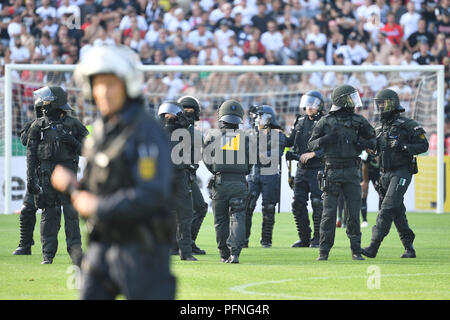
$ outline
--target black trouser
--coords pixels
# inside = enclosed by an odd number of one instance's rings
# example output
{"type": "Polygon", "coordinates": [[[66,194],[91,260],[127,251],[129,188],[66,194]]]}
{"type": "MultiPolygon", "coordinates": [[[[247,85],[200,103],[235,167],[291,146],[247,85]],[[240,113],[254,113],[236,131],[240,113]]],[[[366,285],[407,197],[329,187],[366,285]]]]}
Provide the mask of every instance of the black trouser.
{"type": "Polygon", "coordinates": [[[190,187],[192,191],[193,216],[191,227],[191,232],[192,242],[194,243],[197,238],[200,229],[207,212],[208,208],[208,204],[204,200],[203,196],[197,182],[197,178],[195,172],[187,171],[190,187]]]}
{"type": "Polygon", "coordinates": [[[185,169],[177,169],[173,171],[175,175],[174,179],[176,180],[175,186],[173,202],[176,219],[177,230],[176,231],[176,240],[181,256],[187,256],[192,255],[192,243],[191,228],[193,216],[193,209],[190,185],[185,169]]]}
{"type": "Polygon", "coordinates": [[[34,230],[36,222],[36,213],[37,209],[34,202],[34,196],[27,191],[24,197],[23,205],[21,211],[19,219],[20,223],[20,228],[19,226],[20,234],[20,238],[19,247],[23,247],[25,248],[30,247],[34,244],[33,237],[34,230]]]}
{"type": "Polygon", "coordinates": [[[224,174],[220,183],[216,183],[212,186],[211,191],[212,206],[214,215],[214,219],[216,234],[216,240],[221,257],[225,259],[232,255],[239,255],[245,242],[245,205],[247,194],[247,185],[244,173],[240,177],[236,176],[228,178],[224,174]]]}
{"type": "Polygon", "coordinates": [[[298,233],[300,240],[307,244],[310,242],[311,234],[310,221],[309,219],[307,205],[309,197],[310,198],[313,211],[312,215],[314,226],[314,238],[319,238],[319,234],[320,222],[323,210],[321,197],[322,192],[319,188],[317,176],[320,169],[309,169],[297,168],[297,169],[294,181],[294,196],[292,206],[292,210],[298,233]]]}
{"type": "Polygon", "coordinates": [[[352,253],[357,254],[361,254],[361,237],[359,217],[359,213],[361,205],[361,191],[359,171],[356,166],[349,168],[329,168],[326,172],[327,186],[323,194],[323,212],[320,227],[320,252],[328,254],[334,244],[336,225],[336,217],[339,193],[342,192],[348,213],[346,231],[347,235],[350,240],[350,245],[352,253]]]}
{"type": "MultiPolygon", "coordinates": [[[[40,178],[41,185],[45,199],[45,206],[42,210],[40,225],[40,230],[43,256],[53,258],[57,252],[58,244],[58,233],[60,228],[61,214],[61,206],[63,206],[67,249],[70,254],[72,248],[77,247],[81,247],[81,237],[78,212],[74,208],[71,203],[70,198],[66,195],[61,194],[54,190],[50,181],[51,174],[54,168],[55,164],[48,165],[43,161],[41,165],[42,170],[40,178]]],[[[76,168],[73,161],[61,164],[75,172],[76,168]]]]}
{"type": "Polygon", "coordinates": [[[158,244],[153,249],[148,250],[138,243],[116,244],[97,242],[90,242],[86,255],[83,261],[81,271],[82,277],[80,295],[80,299],[87,300],[101,300],[114,299],[118,294],[122,294],[128,299],[138,300],[139,299],[147,299],[172,300],[175,296],[175,279],[170,272],[170,267],[169,244],[158,244]]]}
{"type": "Polygon", "coordinates": [[[415,236],[413,232],[410,228],[406,216],[406,209],[403,203],[404,194],[405,194],[411,181],[412,177],[408,167],[401,167],[394,170],[382,173],[380,181],[381,185],[381,199],[382,197],[381,209],[376,220],[376,224],[372,229],[371,247],[377,250],[384,238],[389,232],[393,221],[396,227],[403,245],[406,249],[412,247],[415,236]]]}
{"type": "MultiPolygon", "coordinates": [[[[379,171],[369,171],[369,182],[372,181],[372,183],[376,190],[378,189],[379,179],[380,179],[380,175],[379,171]]],[[[361,213],[361,215],[363,219],[363,221],[367,221],[367,196],[366,198],[362,198],[361,213]]],[[[379,199],[379,203],[378,210],[382,209],[381,208],[381,199],[379,199]]]]}

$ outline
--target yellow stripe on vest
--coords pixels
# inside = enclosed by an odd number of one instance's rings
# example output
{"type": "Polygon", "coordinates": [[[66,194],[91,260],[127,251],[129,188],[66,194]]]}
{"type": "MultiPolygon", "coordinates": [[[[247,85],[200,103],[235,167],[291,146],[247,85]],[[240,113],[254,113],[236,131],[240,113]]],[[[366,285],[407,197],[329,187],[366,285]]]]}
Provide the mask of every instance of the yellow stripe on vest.
{"type": "Polygon", "coordinates": [[[222,150],[228,150],[237,151],[239,150],[240,140],[240,134],[237,134],[236,136],[229,140],[228,139],[230,137],[227,137],[227,143],[222,147],[222,150]]]}

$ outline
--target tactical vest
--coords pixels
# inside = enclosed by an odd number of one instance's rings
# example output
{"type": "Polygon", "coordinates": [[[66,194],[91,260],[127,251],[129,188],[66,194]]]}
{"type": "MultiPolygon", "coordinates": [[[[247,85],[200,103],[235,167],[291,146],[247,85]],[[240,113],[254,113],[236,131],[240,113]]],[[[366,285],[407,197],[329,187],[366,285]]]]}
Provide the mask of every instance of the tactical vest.
{"type": "Polygon", "coordinates": [[[144,116],[142,115],[135,118],[133,122],[122,129],[115,128],[110,137],[104,137],[103,121],[98,120],[94,123],[92,135],[87,138],[84,144],[83,153],[87,160],[87,163],[84,175],[84,180],[88,190],[95,194],[102,195],[114,193],[115,191],[132,186],[134,184],[134,180],[130,174],[129,164],[125,158],[124,151],[127,142],[137,125],[143,120],[144,116]]]}
{"type": "Polygon", "coordinates": [[[247,132],[241,130],[218,130],[213,134],[216,145],[213,164],[212,165],[212,169],[213,173],[225,173],[248,174],[250,169],[249,165],[247,132]]]}
{"type": "Polygon", "coordinates": [[[376,132],[377,142],[380,148],[381,153],[380,156],[380,166],[383,170],[387,170],[409,165],[413,157],[406,152],[390,148],[389,144],[393,139],[398,139],[401,144],[407,144],[409,141],[409,134],[410,134],[405,126],[407,123],[407,119],[399,117],[390,124],[383,124],[377,127],[376,128],[376,132]]]}
{"type": "Polygon", "coordinates": [[[40,141],[37,150],[37,154],[40,160],[48,160],[55,163],[79,159],[78,156],[74,151],[70,145],[61,142],[60,139],[65,134],[73,135],[74,123],[73,119],[67,116],[62,119],[57,121],[51,121],[47,118],[43,118],[39,119],[40,131],[40,141]]]}
{"type": "Polygon", "coordinates": [[[355,145],[359,135],[360,130],[364,127],[364,122],[362,118],[356,114],[340,113],[333,113],[326,116],[326,122],[330,128],[324,133],[327,134],[336,129],[338,137],[336,143],[330,145],[325,148],[325,160],[333,162],[340,162],[344,163],[350,160],[357,160],[361,150],[358,150],[355,145]]]}

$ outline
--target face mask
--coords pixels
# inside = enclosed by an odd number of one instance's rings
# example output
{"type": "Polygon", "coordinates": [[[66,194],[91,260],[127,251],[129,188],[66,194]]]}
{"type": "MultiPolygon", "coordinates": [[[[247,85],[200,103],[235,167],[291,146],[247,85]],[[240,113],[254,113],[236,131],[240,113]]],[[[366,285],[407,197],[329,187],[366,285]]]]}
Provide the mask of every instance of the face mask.
{"type": "Polygon", "coordinates": [[[185,116],[189,123],[193,125],[195,121],[195,112],[185,112],[185,116]]]}

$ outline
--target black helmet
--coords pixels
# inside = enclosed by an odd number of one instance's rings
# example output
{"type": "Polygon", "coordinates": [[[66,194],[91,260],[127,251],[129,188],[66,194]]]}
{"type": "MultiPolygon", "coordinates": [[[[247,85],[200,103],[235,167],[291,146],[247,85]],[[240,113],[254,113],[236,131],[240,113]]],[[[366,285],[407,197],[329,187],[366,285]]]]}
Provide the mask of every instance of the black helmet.
{"type": "Polygon", "coordinates": [[[312,90],[302,95],[300,103],[300,109],[306,110],[306,107],[318,108],[317,109],[319,113],[323,112],[324,108],[324,100],[322,94],[318,91],[312,90]]]}
{"type": "Polygon", "coordinates": [[[191,96],[184,96],[180,98],[179,98],[177,102],[183,106],[183,108],[190,108],[194,109],[194,120],[197,121],[199,120],[200,110],[200,104],[198,100],[195,97],[191,96]]]}
{"type": "Polygon", "coordinates": [[[258,108],[258,113],[259,123],[263,125],[266,127],[276,128],[280,128],[280,126],[277,120],[276,114],[274,110],[271,106],[267,105],[263,105],[258,108]]]}
{"type": "Polygon", "coordinates": [[[34,104],[36,111],[41,107],[45,115],[53,110],[58,109],[65,111],[71,111],[73,110],[68,103],[67,92],[59,86],[47,86],[33,92],[34,100],[34,104]]]}
{"type": "Polygon", "coordinates": [[[218,111],[218,120],[221,121],[228,123],[235,124],[239,124],[243,122],[244,112],[244,111],[241,105],[238,101],[234,100],[227,100],[221,104],[218,111]]]}
{"type": "Polygon", "coordinates": [[[184,117],[184,110],[182,105],[176,101],[175,101],[169,100],[171,101],[166,101],[161,104],[158,109],[158,116],[162,119],[163,119],[165,114],[170,114],[174,115],[179,119],[184,117]]]}
{"type": "Polygon", "coordinates": [[[378,113],[384,117],[388,116],[397,112],[403,112],[406,110],[401,107],[398,94],[394,91],[390,89],[383,89],[377,93],[374,99],[375,107],[378,113]]]}
{"type": "Polygon", "coordinates": [[[362,107],[362,102],[358,92],[355,88],[349,85],[342,85],[333,90],[332,95],[332,106],[329,112],[339,111],[337,110],[346,109],[354,112],[354,108],[362,107]]]}

